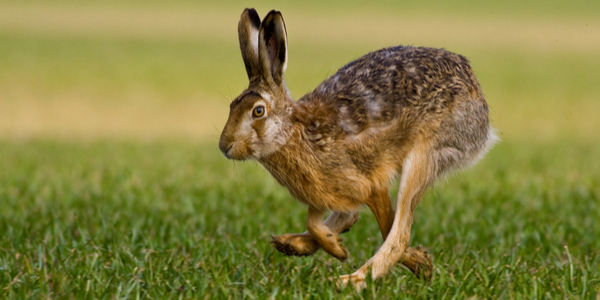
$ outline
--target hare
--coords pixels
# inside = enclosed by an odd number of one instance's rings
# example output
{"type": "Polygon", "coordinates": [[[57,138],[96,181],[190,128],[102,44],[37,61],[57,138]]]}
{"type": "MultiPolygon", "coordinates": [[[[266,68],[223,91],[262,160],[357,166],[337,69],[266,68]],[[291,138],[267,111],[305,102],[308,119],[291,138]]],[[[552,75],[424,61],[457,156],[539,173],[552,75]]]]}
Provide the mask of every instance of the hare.
{"type": "Polygon", "coordinates": [[[358,221],[360,207],[366,204],[376,217],[384,242],[374,256],[355,272],[337,279],[340,284],[354,283],[358,290],[363,288],[369,271],[373,279],[383,276],[399,261],[418,276],[430,278],[432,271],[431,257],[422,247],[410,248],[409,243],[414,210],[428,187],[440,176],[450,171],[473,164],[493,145],[497,138],[489,123],[488,108],[479,84],[466,58],[442,49],[404,46],[391,47],[372,52],[344,66],[310,93],[295,102],[283,82],[288,59],[286,27],[281,12],[271,11],[261,22],[255,9],[245,9],[238,24],[240,47],[250,85],[230,105],[230,113],[219,142],[219,148],[228,159],[257,161],[298,200],[308,206],[307,231],[299,234],[286,234],[272,238],[272,245],[283,254],[299,256],[311,255],[321,248],[342,262],[350,255],[339,237],[358,221]],[[399,175],[399,189],[394,212],[388,191],[390,182],[399,175]],[[328,210],[332,212],[324,222],[323,217],[328,210]]]}

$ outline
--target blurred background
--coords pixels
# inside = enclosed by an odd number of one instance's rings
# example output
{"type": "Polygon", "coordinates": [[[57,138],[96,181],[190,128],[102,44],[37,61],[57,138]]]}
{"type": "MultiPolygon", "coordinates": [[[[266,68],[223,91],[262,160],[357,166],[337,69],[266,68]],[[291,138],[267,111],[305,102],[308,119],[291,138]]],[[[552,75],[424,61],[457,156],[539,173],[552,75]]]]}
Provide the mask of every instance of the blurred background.
{"type": "Polygon", "coordinates": [[[48,0],[0,1],[0,140],[54,139],[63,140],[132,139],[150,140],[179,138],[215,144],[228,114],[229,102],[247,86],[247,80],[237,41],[237,22],[244,7],[255,7],[262,18],[271,9],[281,10],[285,18],[289,41],[289,60],[286,83],[297,100],[346,63],[370,51],[399,44],[445,48],[468,57],[479,79],[491,108],[492,121],[505,142],[566,140],[597,141],[600,127],[600,0],[586,0],[428,1],[326,1],[259,1],[123,0],[48,0]]]}

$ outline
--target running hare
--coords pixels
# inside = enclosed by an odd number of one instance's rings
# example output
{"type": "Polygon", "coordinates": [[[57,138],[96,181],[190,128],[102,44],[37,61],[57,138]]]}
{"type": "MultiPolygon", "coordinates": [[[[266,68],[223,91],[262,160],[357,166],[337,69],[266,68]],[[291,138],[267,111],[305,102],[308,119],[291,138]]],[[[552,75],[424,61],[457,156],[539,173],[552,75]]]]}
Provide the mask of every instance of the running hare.
{"type": "Polygon", "coordinates": [[[311,255],[321,248],[343,262],[350,255],[338,236],[359,221],[359,208],[366,203],[376,217],[384,242],[375,255],[353,274],[338,279],[342,285],[352,281],[360,290],[369,271],[373,279],[383,277],[399,260],[418,276],[431,277],[432,259],[423,248],[408,248],[414,209],[428,188],[441,174],[475,163],[497,139],[488,121],[488,107],[478,82],[466,58],[442,49],[398,46],[372,52],[344,66],[310,93],[295,102],[283,83],[287,62],[287,35],[284,21],[280,11],[271,11],[261,22],[255,9],[247,9],[242,13],[238,28],[240,46],[250,86],[231,102],[229,117],[219,141],[219,148],[227,158],[238,160],[252,159],[258,161],[298,200],[308,205],[307,232],[273,237],[272,244],[279,252],[298,256],[311,255]],[[395,176],[401,176],[395,212],[388,193],[389,184],[395,176]],[[323,223],[323,215],[332,210],[331,214],[323,223]]]}

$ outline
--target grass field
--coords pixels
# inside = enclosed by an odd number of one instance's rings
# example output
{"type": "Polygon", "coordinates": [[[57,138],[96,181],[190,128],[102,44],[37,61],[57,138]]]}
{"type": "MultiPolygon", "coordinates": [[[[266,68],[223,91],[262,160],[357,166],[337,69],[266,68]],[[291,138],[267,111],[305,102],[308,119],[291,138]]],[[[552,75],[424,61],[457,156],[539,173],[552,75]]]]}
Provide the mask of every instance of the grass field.
{"type": "Polygon", "coordinates": [[[270,8],[281,9],[286,19],[290,50],[287,82],[294,96],[299,97],[347,62],[371,50],[398,43],[446,48],[469,57],[491,106],[492,120],[504,139],[476,166],[435,185],[417,208],[411,245],[425,245],[434,256],[434,281],[422,283],[400,265],[358,295],[352,288],[338,289],[324,278],[353,271],[373,255],[382,242],[374,217],[365,209],[359,222],[343,238],[352,256],[343,264],[321,252],[309,258],[288,258],[271,249],[269,235],[303,231],[307,211],[255,163],[233,164],[218,152],[217,140],[228,113],[229,103],[247,84],[237,44],[236,27],[240,12],[249,4],[237,0],[224,3],[201,1],[73,1],[0,1],[0,298],[127,298],[247,298],[251,299],[430,298],[549,298],[600,299],[600,94],[599,1],[503,1],[464,1],[460,3],[427,1],[382,1],[375,5],[341,1],[273,4],[265,0],[254,4],[263,17],[270,8]]]}

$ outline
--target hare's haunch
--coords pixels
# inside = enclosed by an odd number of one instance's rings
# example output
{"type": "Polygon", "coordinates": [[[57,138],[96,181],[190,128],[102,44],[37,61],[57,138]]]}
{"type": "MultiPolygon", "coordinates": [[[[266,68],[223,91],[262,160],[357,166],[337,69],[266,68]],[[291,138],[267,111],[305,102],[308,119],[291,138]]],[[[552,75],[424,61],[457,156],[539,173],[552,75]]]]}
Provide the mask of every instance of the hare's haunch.
{"type": "Polygon", "coordinates": [[[378,222],[384,242],[375,255],[352,275],[343,276],[338,282],[346,285],[351,280],[360,290],[369,271],[374,279],[384,276],[399,260],[418,276],[431,277],[432,264],[430,255],[421,247],[409,248],[410,232],[415,208],[425,191],[440,175],[475,163],[498,140],[489,124],[488,107],[480,86],[466,58],[442,49],[399,46],[374,51],[344,66],[310,93],[294,102],[284,84],[284,75],[287,65],[287,35],[284,21],[280,11],[271,11],[262,22],[254,9],[246,9],[241,16],[238,28],[240,46],[249,81],[249,87],[231,103],[229,118],[221,135],[219,147],[227,158],[239,160],[253,159],[263,165],[294,197],[308,206],[307,232],[273,237],[272,245],[283,254],[299,256],[312,255],[321,248],[343,262],[349,255],[339,236],[358,221],[360,207],[365,204],[372,210],[378,222]],[[401,176],[396,211],[392,207],[388,192],[389,183],[397,176],[401,176]],[[323,223],[325,211],[333,212],[323,223]]]}

